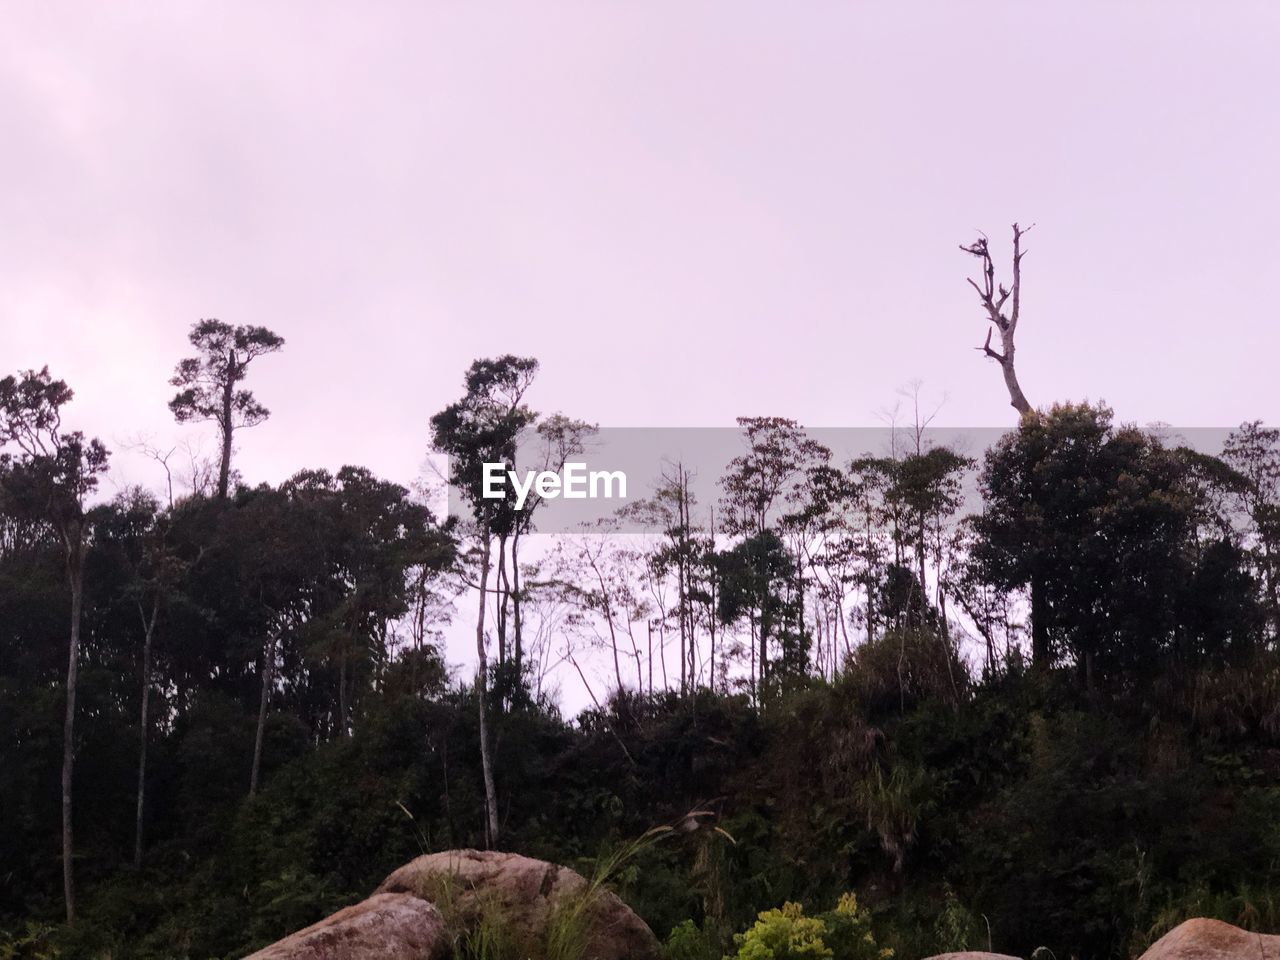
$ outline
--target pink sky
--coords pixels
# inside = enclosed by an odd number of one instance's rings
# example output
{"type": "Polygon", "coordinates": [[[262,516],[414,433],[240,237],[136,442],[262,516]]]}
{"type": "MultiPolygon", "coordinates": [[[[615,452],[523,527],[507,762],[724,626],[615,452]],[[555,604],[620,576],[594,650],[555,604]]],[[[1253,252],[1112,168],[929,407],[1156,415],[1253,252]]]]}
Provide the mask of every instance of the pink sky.
{"type": "MultiPolygon", "coordinates": [[[[737,414],[781,414],[815,425],[869,425],[903,382],[920,377],[929,396],[949,396],[940,420],[956,425],[1005,424],[1012,419],[997,371],[973,351],[985,332],[957,244],[986,229],[1004,256],[1010,221],[1037,222],[1028,239],[1020,375],[1032,402],[1105,397],[1123,419],[1209,426],[1280,417],[1275,386],[1280,203],[1280,6],[1273,3],[594,3],[49,3],[8,7],[0,34],[0,370],[48,364],[78,391],[68,420],[115,443],[143,431],[162,441],[181,434],[167,413],[168,377],[198,317],[271,326],[289,340],[285,353],[260,361],[251,384],[275,416],[241,438],[239,464],[248,479],[278,481],[300,467],[358,462],[405,483],[417,474],[429,416],[455,397],[468,362],[500,351],[536,354],[545,366],[533,403],[610,425],[729,425],[737,414]]],[[[159,482],[143,461],[118,454],[119,476],[159,482]]]]}

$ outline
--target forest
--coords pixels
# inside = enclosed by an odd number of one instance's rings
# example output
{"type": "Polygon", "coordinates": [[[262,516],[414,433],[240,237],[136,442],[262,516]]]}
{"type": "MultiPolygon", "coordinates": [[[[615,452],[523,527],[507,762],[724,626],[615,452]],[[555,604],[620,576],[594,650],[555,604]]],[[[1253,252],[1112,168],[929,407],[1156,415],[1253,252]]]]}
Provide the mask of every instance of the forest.
{"type": "Polygon", "coordinates": [[[1280,930],[1280,430],[1247,421],[1214,453],[1191,449],[1164,430],[1126,424],[1102,403],[1029,404],[1014,369],[1020,251],[1006,290],[982,240],[965,249],[981,266],[975,288],[991,332],[980,351],[999,371],[1015,414],[1001,440],[974,456],[935,442],[917,416],[892,449],[841,460],[786,417],[740,418],[742,453],[726,466],[715,503],[696,502],[684,463],[669,463],[627,510],[643,515],[651,535],[539,535],[538,503],[480,497],[483,463],[514,463],[523,436],[554,466],[578,454],[594,428],[589,422],[535,411],[538,361],[508,354],[475,361],[452,403],[423,414],[423,436],[405,440],[449,457],[449,481],[469,510],[443,517],[424,493],[361,468],[301,469],[281,484],[254,483],[235,467],[236,432],[271,425],[251,387],[289,357],[283,337],[265,328],[204,319],[190,328],[191,356],[175,359],[173,418],[212,425],[219,454],[183,469],[169,451],[151,450],[168,483],[104,496],[112,451],[75,429],[74,389],[46,368],[15,372],[0,388],[0,957],[237,958],[367,895],[388,872],[420,853],[468,847],[511,850],[583,869],[614,857],[610,882],[678,960],[759,957],[752,939],[771,926],[852,925],[859,933],[839,957],[912,959],[958,948],[1116,960],[1133,956],[1186,917],[1217,917],[1254,931],[1280,930]],[[445,635],[473,629],[475,670],[448,664],[445,635]],[[556,690],[581,682],[592,706],[566,716],[556,690]]]}

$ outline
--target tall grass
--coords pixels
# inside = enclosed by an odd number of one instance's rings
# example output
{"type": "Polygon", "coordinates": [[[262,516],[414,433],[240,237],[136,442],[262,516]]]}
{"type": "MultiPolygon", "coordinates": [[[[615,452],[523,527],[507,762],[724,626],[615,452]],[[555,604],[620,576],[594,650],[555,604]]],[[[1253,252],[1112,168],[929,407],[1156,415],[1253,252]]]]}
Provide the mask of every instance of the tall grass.
{"type": "Polygon", "coordinates": [[[650,846],[674,832],[674,827],[664,825],[652,828],[636,839],[618,848],[605,857],[598,860],[591,879],[580,893],[562,898],[553,909],[546,926],[545,960],[584,960],[592,932],[592,912],[606,888],[607,883],[629,862],[650,846]]]}
{"type": "Polygon", "coordinates": [[[1280,932],[1280,892],[1267,885],[1257,886],[1245,883],[1230,891],[1214,891],[1201,887],[1167,903],[1157,914],[1136,947],[1144,949],[1185,920],[1200,917],[1222,920],[1249,931],[1267,933],[1280,932]]]}

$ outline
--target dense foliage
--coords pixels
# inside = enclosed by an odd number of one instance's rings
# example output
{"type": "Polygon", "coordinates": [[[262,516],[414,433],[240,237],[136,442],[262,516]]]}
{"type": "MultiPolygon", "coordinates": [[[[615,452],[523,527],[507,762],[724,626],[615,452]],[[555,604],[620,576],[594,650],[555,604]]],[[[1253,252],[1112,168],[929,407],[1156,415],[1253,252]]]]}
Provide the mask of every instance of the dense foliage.
{"type": "MultiPolygon", "coordinates": [[[[518,538],[535,530],[532,514],[504,508],[444,525],[409,491],[359,468],[303,471],[281,485],[195,490],[167,505],[136,489],[105,503],[70,494],[52,467],[90,448],[78,434],[62,454],[9,444],[0,474],[0,957],[236,957],[364,896],[392,869],[420,852],[487,844],[590,869],[659,824],[673,827],[620,863],[612,881],[679,958],[912,957],[963,947],[1096,958],[1129,957],[1184,916],[1214,915],[1257,930],[1280,930],[1280,663],[1277,650],[1277,434],[1245,424],[1219,458],[1166,444],[1149,432],[1114,425],[1107,409],[1067,405],[1027,417],[980,462],[981,508],[962,518],[959,476],[971,463],[943,447],[837,465],[787,420],[743,421],[750,452],[730,465],[721,530],[698,530],[679,473],[644,508],[666,519],[652,550],[572,547],[519,568],[518,538]],[[478,639],[497,654],[473,677],[456,677],[442,660],[438,629],[450,595],[483,582],[492,619],[478,639]],[[589,635],[615,666],[615,688],[579,717],[564,718],[544,686],[548,648],[576,667],[589,635]],[[65,924],[59,795],[65,730],[74,729],[76,921],[65,924]],[[65,726],[69,560],[83,556],[75,727],[65,726]],[[659,675],[630,632],[646,620],[680,638],[679,661],[659,675]],[[675,584],[668,607],[645,606],[643,579],[675,584]]],[[[465,398],[435,419],[437,442],[479,457],[537,419],[521,400],[536,363],[507,357],[472,368],[465,398]]],[[[14,438],[23,384],[58,386],[44,373],[6,382],[5,437],[14,438]]],[[[586,425],[543,420],[551,445],[568,450],[586,425]]]]}

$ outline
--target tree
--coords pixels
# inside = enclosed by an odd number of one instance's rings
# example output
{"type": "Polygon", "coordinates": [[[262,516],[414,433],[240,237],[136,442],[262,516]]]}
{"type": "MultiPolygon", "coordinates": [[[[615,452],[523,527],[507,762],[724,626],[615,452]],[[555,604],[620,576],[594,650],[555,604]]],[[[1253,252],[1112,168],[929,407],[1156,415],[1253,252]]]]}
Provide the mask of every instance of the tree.
{"type": "Polygon", "coordinates": [[[1273,638],[1280,638],[1280,430],[1265,427],[1260,421],[1245,422],[1228,437],[1223,454],[1224,461],[1242,476],[1243,482],[1237,496],[1247,520],[1250,551],[1266,592],[1266,603],[1271,621],[1273,638]]]}
{"type": "MultiPolygon", "coordinates": [[[[715,688],[716,640],[716,601],[717,585],[711,558],[714,548],[713,537],[699,534],[692,518],[696,500],[690,488],[695,475],[681,462],[665,464],[652,497],[634,501],[621,513],[646,529],[659,531],[663,538],[658,547],[644,557],[650,579],[655,585],[674,574],[676,595],[674,612],[678,619],[681,648],[681,693],[696,690],[699,669],[697,630],[700,608],[705,609],[710,645],[705,662],[709,665],[707,687],[715,688]]],[[[665,604],[659,604],[662,620],[666,620],[665,604]]]]}
{"type": "MultiPolygon", "coordinates": [[[[997,586],[1008,589],[1032,586],[1040,606],[1032,613],[1043,633],[1033,639],[1033,658],[1042,665],[1061,655],[1073,659],[1088,689],[1101,677],[1130,679],[1150,675],[1165,656],[1200,657],[1209,652],[1203,631],[1196,631],[1182,613],[1189,590],[1205,591],[1211,582],[1236,592],[1214,599],[1221,609],[1246,604],[1239,592],[1252,592],[1251,583],[1215,570],[1231,557],[1230,545],[1202,524],[1197,484],[1207,475],[1199,455],[1166,447],[1150,434],[1132,427],[1113,427],[1111,410],[1082,404],[1054,406],[1048,413],[1031,415],[987,453],[980,481],[988,509],[975,520],[977,558],[997,586]]],[[[1252,646],[1248,616],[1214,617],[1212,625],[1218,649],[1252,646]]]]}
{"type": "Polygon", "coordinates": [[[236,569],[236,579],[248,588],[245,625],[257,635],[259,696],[248,794],[255,795],[259,785],[268,712],[277,687],[278,665],[284,659],[286,642],[299,636],[322,589],[327,555],[326,530],[314,511],[290,498],[287,491],[263,487],[236,505],[233,522],[220,528],[220,533],[230,534],[227,545],[236,569]]]}
{"type": "Polygon", "coordinates": [[[653,612],[652,605],[645,595],[643,582],[648,556],[634,546],[615,544],[610,535],[616,532],[618,522],[611,518],[602,522],[582,536],[560,541],[549,559],[551,578],[547,583],[567,605],[568,612],[564,619],[565,658],[581,672],[573,652],[573,639],[581,636],[589,645],[609,651],[614,671],[614,689],[619,692],[625,690],[623,659],[634,666],[637,691],[644,691],[644,660],[636,632],[637,624],[646,623],[653,612]]]}
{"type": "Polygon", "coordinates": [[[452,544],[427,507],[412,500],[404,486],[380,479],[363,467],[345,466],[334,475],[325,470],[302,471],[281,486],[294,509],[303,511],[319,539],[321,562],[313,571],[314,581],[308,586],[307,635],[312,660],[336,669],[337,707],[332,728],[340,738],[350,735],[355,705],[373,669],[387,658],[386,641],[388,624],[409,612],[413,590],[409,573],[416,569],[424,585],[429,574],[443,569],[452,562],[452,544]]]}
{"type": "Polygon", "coordinates": [[[520,433],[535,422],[537,415],[524,404],[524,397],[538,371],[537,359],[505,355],[499,358],[475,360],[464,379],[464,397],[431,418],[432,438],[435,449],[450,456],[450,482],[471,506],[476,528],[478,572],[474,582],[478,595],[476,636],[477,656],[476,686],[482,767],[485,793],[486,835],[491,848],[499,840],[499,821],[490,739],[487,692],[489,671],[485,627],[493,540],[496,533],[511,531],[516,521],[515,505],[508,486],[503,485],[507,495],[499,499],[485,498],[483,488],[484,463],[501,463],[513,467],[520,433]]]}
{"type": "Polygon", "coordinates": [[[257,401],[251,390],[238,387],[246,377],[250,364],[260,356],[278,351],[284,346],[284,339],[262,326],[232,326],[216,319],[204,319],[193,325],[188,339],[199,352],[199,356],[181,359],[169,384],[180,389],[168,404],[178,422],[207,421],[216,423],[220,435],[221,449],[217,490],[219,499],[227,499],[234,432],[240,428],[256,426],[268,418],[269,410],[257,401]]]}
{"type": "Polygon", "coordinates": [[[1012,225],[1013,239],[1012,284],[1007,288],[995,280],[995,271],[986,236],[981,236],[970,245],[961,245],[960,249],[979,259],[982,273],[981,283],[969,277],[968,283],[977,291],[990,324],[984,344],[978,348],[987,357],[999,363],[1012,406],[1023,416],[1032,409],[1023,392],[1018,380],[1015,367],[1015,335],[1020,319],[1021,297],[1021,262],[1025,252],[1021,248],[1021,238],[1030,228],[1022,229],[1016,222],[1012,225]],[[993,329],[999,331],[1002,349],[998,352],[991,345],[993,329]]]}
{"type": "Polygon", "coordinates": [[[0,455],[6,468],[3,475],[19,503],[54,526],[62,543],[71,602],[65,705],[61,785],[62,797],[62,854],[64,897],[67,921],[75,920],[75,895],[73,865],[73,779],[75,752],[75,714],[84,585],[85,558],[91,539],[91,521],[85,504],[107,467],[108,452],[98,439],[87,440],[81,432],[62,432],[62,407],[73,398],[73,392],[64,381],[52,379],[47,367],[0,379],[0,450],[9,445],[19,452],[0,455]]]}
{"type": "Polygon", "coordinates": [[[139,740],[134,841],[134,867],[141,867],[144,843],[148,750],[151,728],[151,704],[154,682],[154,640],[161,610],[182,574],[184,565],[170,550],[167,540],[169,516],[161,513],[155,497],[141,488],[131,488],[115,498],[104,512],[97,531],[103,543],[99,548],[99,556],[113,544],[116,549],[105,556],[110,565],[124,575],[119,600],[136,615],[141,628],[139,740]]]}
{"type": "Polygon", "coordinates": [[[865,558],[857,509],[865,489],[852,474],[830,464],[822,464],[809,470],[806,477],[802,508],[789,518],[793,526],[804,529],[811,534],[800,539],[816,590],[814,613],[817,645],[815,656],[820,675],[834,677],[844,659],[853,652],[848,627],[850,618],[846,603],[857,584],[865,579],[862,564],[865,558]]]}
{"type": "MultiPolygon", "coordinates": [[[[522,572],[519,559],[522,536],[533,529],[534,515],[545,498],[533,488],[521,508],[511,507],[510,523],[498,524],[498,581],[499,601],[497,609],[499,664],[509,675],[505,687],[518,690],[525,682],[524,638],[523,634],[525,590],[521,586],[522,572]],[[510,605],[510,655],[508,659],[508,605],[510,605]]],[[[595,425],[559,414],[553,414],[539,421],[535,427],[538,440],[536,453],[537,469],[541,472],[560,472],[570,459],[585,454],[587,440],[598,431],[595,425]]]]}
{"type": "MultiPolygon", "coordinates": [[[[742,588],[735,591],[739,602],[746,602],[743,608],[726,599],[721,606],[723,612],[735,612],[729,623],[746,610],[752,637],[753,678],[762,690],[768,671],[770,631],[778,624],[775,617],[783,615],[794,618],[792,636],[802,637],[803,602],[782,602],[781,598],[764,599],[763,590],[782,589],[802,599],[801,558],[790,557],[792,576],[780,579],[778,550],[787,551],[773,529],[783,508],[793,501],[810,469],[829,460],[830,451],[806,435],[802,426],[791,419],[772,417],[738,418],[748,450],[732,460],[722,481],[722,528],[727,535],[741,538],[745,545],[721,571],[724,577],[737,568],[735,576],[742,588]],[[740,568],[742,562],[761,565],[749,579],[744,581],[740,568]]],[[[727,581],[724,586],[726,598],[731,591],[727,581]]]]}
{"type": "Polygon", "coordinates": [[[917,581],[922,599],[928,596],[926,559],[931,556],[934,562],[937,607],[945,633],[945,595],[943,589],[943,565],[948,556],[948,525],[963,505],[962,482],[964,473],[974,465],[972,461],[944,445],[908,455],[891,464],[891,485],[885,496],[900,508],[907,521],[901,531],[904,540],[914,549],[917,581]]]}
{"type": "Polygon", "coordinates": [[[719,553],[716,559],[720,584],[719,613],[721,622],[730,626],[746,615],[759,638],[759,664],[756,686],[757,697],[763,702],[767,693],[780,689],[784,682],[802,677],[807,671],[810,639],[800,615],[801,591],[796,588],[796,559],[774,530],[766,528],[719,553]],[[769,656],[771,643],[778,648],[776,657],[769,656]]]}

